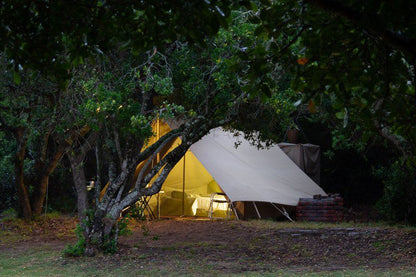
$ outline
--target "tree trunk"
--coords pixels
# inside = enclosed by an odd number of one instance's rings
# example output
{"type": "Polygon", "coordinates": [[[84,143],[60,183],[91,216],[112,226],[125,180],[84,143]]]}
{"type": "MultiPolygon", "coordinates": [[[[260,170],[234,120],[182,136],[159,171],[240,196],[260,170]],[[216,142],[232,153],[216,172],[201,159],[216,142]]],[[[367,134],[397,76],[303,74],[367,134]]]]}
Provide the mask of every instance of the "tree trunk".
{"type": "Polygon", "coordinates": [[[70,162],[73,178],[74,185],[76,189],[77,195],[77,202],[78,216],[81,223],[86,217],[86,213],[85,213],[88,208],[88,194],[86,184],[86,180],[84,168],[82,164],[85,156],[85,153],[74,154],[74,152],[67,155],[70,162]]]}
{"type": "MultiPolygon", "coordinates": [[[[84,231],[85,243],[85,250],[84,254],[87,256],[94,256],[99,252],[110,253],[114,253],[116,250],[118,235],[118,221],[121,215],[123,209],[135,203],[144,195],[153,195],[160,191],[162,185],[171,170],[184,155],[191,145],[205,135],[214,126],[196,119],[191,125],[176,129],[165,135],[141,153],[137,151],[130,152],[135,156],[129,157],[125,157],[121,164],[121,169],[119,173],[115,178],[111,178],[103,196],[100,200],[95,203],[96,210],[82,226],[84,231]],[[182,134],[182,143],[177,146],[159,161],[156,165],[149,169],[149,173],[139,173],[134,188],[124,194],[124,189],[127,181],[134,172],[139,161],[151,161],[172,139],[180,135],[182,134]],[[151,183],[150,187],[147,186],[151,183]]],[[[109,164],[109,176],[115,172],[116,168],[109,164]]],[[[146,162],[141,171],[147,172],[147,168],[146,164],[151,165],[146,162]]]]}
{"type": "Polygon", "coordinates": [[[100,210],[98,209],[95,213],[91,223],[84,227],[84,236],[86,240],[85,251],[85,256],[93,256],[100,252],[111,253],[115,252],[116,248],[117,238],[117,219],[113,219],[109,217],[106,210],[100,210]]]}
{"type": "Polygon", "coordinates": [[[24,182],[24,162],[26,150],[27,139],[25,135],[25,130],[22,128],[18,128],[15,132],[15,139],[16,137],[18,147],[15,156],[14,164],[15,172],[15,184],[17,189],[19,206],[20,212],[24,218],[28,219],[32,217],[32,211],[29,198],[29,194],[24,182]]]}
{"type": "Polygon", "coordinates": [[[49,176],[52,174],[62,157],[68,149],[69,145],[65,145],[60,147],[55,153],[49,162],[46,164],[41,163],[41,167],[39,167],[39,181],[35,183],[35,189],[33,197],[32,206],[33,213],[36,217],[41,214],[46,195],[48,185],[49,181],[49,176]]]}
{"type": "Polygon", "coordinates": [[[290,143],[296,144],[298,141],[298,135],[299,131],[296,129],[288,129],[286,133],[289,144],[290,143]]]}
{"type": "Polygon", "coordinates": [[[33,215],[35,216],[39,216],[42,212],[42,210],[46,194],[49,181],[49,175],[43,174],[42,173],[41,179],[40,177],[39,181],[34,184],[35,188],[34,194],[33,196],[32,207],[33,215]]]}
{"type": "Polygon", "coordinates": [[[27,189],[24,183],[24,162],[25,150],[22,149],[16,153],[15,158],[15,165],[14,163],[15,171],[15,184],[17,189],[18,195],[19,208],[20,208],[22,216],[27,219],[28,219],[32,217],[32,211],[29,198],[29,194],[27,189]]]}

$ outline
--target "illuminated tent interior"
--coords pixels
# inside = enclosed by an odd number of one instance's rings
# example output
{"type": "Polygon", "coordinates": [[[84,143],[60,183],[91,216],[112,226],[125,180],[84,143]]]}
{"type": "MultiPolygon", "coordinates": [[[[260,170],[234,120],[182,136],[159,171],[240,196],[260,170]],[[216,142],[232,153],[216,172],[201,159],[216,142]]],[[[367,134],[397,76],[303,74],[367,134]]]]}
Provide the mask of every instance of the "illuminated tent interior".
{"type": "MultiPolygon", "coordinates": [[[[241,137],[236,137],[221,128],[216,128],[192,146],[185,155],[172,170],[163,185],[160,193],[148,199],[148,204],[154,217],[165,216],[202,216],[207,217],[212,203],[212,217],[225,217],[229,211],[227,201],[233,204],[234,208],[238,206],[243,207],[242,203],[251,203],[260,217],[259,211],[256,204],[271,203],[278,209],[277,205],[296,206],[300,197],[312,197],[317,194],[325,195],[324,191],[295,164],[277,145],[267,149],[259,149],[241,137]],[[235,147],[237,140],[240,146],[235,147]],[[224,196],[215,193],[226,194],[224,196]]],[[[149,146],[170,130],[170,126],[166,122],[158,121],[153,125],[156,135],[148,141],[149,146]]],[[[156,159],[160,158],[182,142],[179,138],[167,145],[156,159]]],[[[240,216],[244,214],[244,208],[238,212],[240,216]]],[[[140,170],[143,164],[139,164],[136,173],[140,170]]],[[[235,213],[236,209],[230,210],[235,213]]],[[[274,213],[279,213],[276,209],[274,213]]]]}

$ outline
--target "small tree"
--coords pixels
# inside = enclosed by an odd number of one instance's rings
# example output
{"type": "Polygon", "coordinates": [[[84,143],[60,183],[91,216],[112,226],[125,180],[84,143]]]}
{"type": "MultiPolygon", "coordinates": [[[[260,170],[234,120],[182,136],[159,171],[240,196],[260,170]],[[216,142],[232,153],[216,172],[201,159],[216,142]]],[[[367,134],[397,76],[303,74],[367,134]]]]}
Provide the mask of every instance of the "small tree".
{"type": "MultiPolygon", "coordinates": [[[[141,56],[134,56],[124,51],[115,51],[92,69],[86,65],[86,70],[91,73],[88,80],[80,79],[70,90],[83,90],[87,97],[78,108],[86,125],[91,126],[91,132],[99,134],[96,143],[97,171],[94,203],[82,222],[85,240],[85,255],[93,255],[109,246],[113,247],[117,243],[118,231],[117,223],[120,219],[122,210],[134,204],[143,197],[158,193],[170,171],[183,156],[192,144],[199,140],[212,129],[219,126],[227,126],[244,130],[249,138],[257,130],[279,130],[279,121],[285,126],[293,105],[284,97],[289,95],[280,77],[281,72],[277,70],[271,72],[264,84],[268,88],[266,92],[272,94],[270,98],[260,88],[247,87],[249,63],[236,56],[243,51],[251,51],[257,46],[268,41],[256,38],[253,32],[256,26],[247,22],[248,14],[238,11],[234,16],[235,24],[228,30],[221,30],[217,37],[206,41],[208,47],[196,47],[184,42],[175,42],[163,53],[154,49],[141,56]],[[157,119],[174,119],[182,123],[179,127],[169,132],[149,147],[144,148],[146,141],[152,134],[152,122],[157,119]],[[180,136],[182,143],[151,166],[151,162],[171,142],[180,136]],[[144,164],[133,183],[136,167],[142,161],[144,164]],[[280,94],[280,86],[285,93],[280,94]]],[[[73,157],[83,157],[89,147],[85,147],[89,142],[71,150],[73,157]]],[[[82,168],[76,161],[72,168],[82,168]]],[[[82,194],[85,194],[85,183],[76,186],[84,187],[82,194]]],[[[79,208],[89,206],[83,203],[79,208]]]]}
{"type": "Polygon", "coordinates": [[[86,59],[96,57],[116,47],[132,47],[135,53],[141,53],[156,46],[161,48],[179,38],[185,38],[192,42],[201,42],[205,35],[215,34],[221,25],[226,25],[228,16],[234,1],[178,1],[174,2],[132,1],[83,1],[77,4],[61,1],[24,1],[17,4],[13,1],[4,0],[0,5],[0,44],[2,55],[2,74],[8,75],[8,79],[3,79],[1,97],[2,127],[14,135],[16,139],[15,178],[22,214],[29,219],[33,214],[39,214],[42,207],[49,176],[70,145],[88,129],[68,123],[63,130],[52,122],[66,115],[61,105],[61,95],[65,93],[71,79],[72,68],[84,63],[86,59]],[[32,141],[35,134],[32,130],[40,126],[44,128],[37,135],[36,168],[30,182],[35,190],[32,201],[23,173],[24,160],[27,156],[28,142],[32,141]],[[33,106],[42,107],[44,114],[39,117],[33,106]],[[6,113],[12,116],[16,121],[5,115],[6,113]],[[23,101],[18,102],[16,97],[23,101]]]}
{"type": "Polygon", "coordinates": [[[20,214],[26,218],[32,218],[33,215],[38,216],[42,211],[44,201],[50,176],[76,137],[84,132],[73,128],[69,129],[65,127],[66,118],[63,105],[63,93],[56,84],[50,81],[37,71],[21,70],[17,81],[14,72],[8,66],[8,59],[1,55],[1,73],[2,79],[0,89],[0,127],[5,133],[14,138],[13,160],[14,168],[14,181],[18,196],[20,214]]]}

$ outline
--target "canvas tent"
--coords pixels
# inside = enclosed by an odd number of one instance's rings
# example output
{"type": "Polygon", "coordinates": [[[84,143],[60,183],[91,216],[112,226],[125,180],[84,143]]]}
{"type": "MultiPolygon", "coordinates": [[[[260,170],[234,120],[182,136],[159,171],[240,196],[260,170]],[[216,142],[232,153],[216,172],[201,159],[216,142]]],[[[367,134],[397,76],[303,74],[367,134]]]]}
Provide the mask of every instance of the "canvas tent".
{"type": "MultiPolygon", "coordinates": [[[[268,149],[258,149],[242,137],[237,138],[221,128],[216,128],[192,146],[185,155],[172,170],[162,187],[161,193],[152,197],[149,202],[152,211],[161,216],[207,216],[213,193],[224,193],[230,202],[271,203],[292,206],[296,206],[300,198],[311,197],[316,194],[326,194],[323,190],[310,178],[276,145],[268,149]],[[237,140],[240,146],[235,147],[237,140]]],[[[156,137],[151,139],[149,145],[161,136],[170,130],[169,124],[159,121],[155,125],[156,137]]],[[[227,209],[226,203],[215,203],[214,214],[224,216],[227,209]]],[[[179,137],[169,145],[161,155],[163,156],[180,143],[179,137]]]]}

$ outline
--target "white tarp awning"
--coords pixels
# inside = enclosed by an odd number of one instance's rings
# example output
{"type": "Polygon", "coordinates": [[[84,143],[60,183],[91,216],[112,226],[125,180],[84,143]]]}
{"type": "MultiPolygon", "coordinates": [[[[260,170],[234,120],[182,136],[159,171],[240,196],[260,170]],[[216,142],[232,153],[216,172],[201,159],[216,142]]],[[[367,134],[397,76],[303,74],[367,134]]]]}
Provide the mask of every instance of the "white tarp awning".
{"type": "Polygon", "coordinates": [[[191,147],[191,150],[198,159],[213,177],[232,202],[237,201],[249,201],[270,202],[293,206],[297,205],[299,198],[308,198],[318,194],[326,195],[324,191],[310,178],[276,145],[268,149],[259,149],[255,146],[251,145],[248,141],[241,137],[236,138],[230,133],[225,131],[221,128],[216,128],[191,147]],[[237,141],[241,142],[238,148],[234,148],[237,141]]]}

